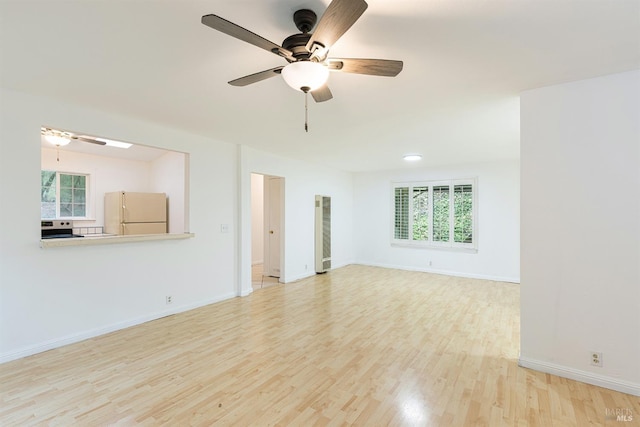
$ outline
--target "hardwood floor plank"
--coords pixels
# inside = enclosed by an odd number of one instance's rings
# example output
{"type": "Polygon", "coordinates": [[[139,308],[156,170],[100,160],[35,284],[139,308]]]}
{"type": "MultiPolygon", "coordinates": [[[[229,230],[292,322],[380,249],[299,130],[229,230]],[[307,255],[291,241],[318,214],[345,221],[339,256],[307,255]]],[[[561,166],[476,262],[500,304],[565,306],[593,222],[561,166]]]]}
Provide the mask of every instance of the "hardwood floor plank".
{"type": "Polygon", "coordinates": [[[236,298],[0,365],[0,426],[45,425],[272,425],[294,425],[551,426],[607,425],[606,409],[627,408],[640,419],[640,398],[517,367],[519,336],[519,285],[353,265],[289,284],[265,287],[244,298],[236,298]]]}

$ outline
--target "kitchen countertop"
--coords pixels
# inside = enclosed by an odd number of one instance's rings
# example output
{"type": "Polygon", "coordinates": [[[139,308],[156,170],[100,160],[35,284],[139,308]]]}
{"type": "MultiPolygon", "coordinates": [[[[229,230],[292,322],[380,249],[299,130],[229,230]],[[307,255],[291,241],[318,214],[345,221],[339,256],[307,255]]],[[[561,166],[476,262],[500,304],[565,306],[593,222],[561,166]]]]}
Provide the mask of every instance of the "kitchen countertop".
{"type": "Polygon", "coordinates": [[[40,248],[47,248],[73,246],[84,246],[101,245],[134,242],[168,240],[182,240],[195,237],[194,233],[168,234],[128,235],[117,235],[103,234],[87,235],[81,238],[44,239],[40,241],[40,248]]]}

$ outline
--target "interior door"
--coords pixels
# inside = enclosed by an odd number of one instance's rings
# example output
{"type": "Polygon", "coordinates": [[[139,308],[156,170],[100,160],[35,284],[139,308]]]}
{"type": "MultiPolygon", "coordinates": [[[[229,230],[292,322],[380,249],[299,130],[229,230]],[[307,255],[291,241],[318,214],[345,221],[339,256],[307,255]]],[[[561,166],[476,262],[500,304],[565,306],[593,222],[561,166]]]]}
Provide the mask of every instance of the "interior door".
{"type": "Polygon", "coordinates": [[[284,186],[284,179],[280,177],[265,176],[264,212],[265,216],[265,251],[264,255],[265,259],[264,270],[265,275],[279,278],[281,274],[282,231],[282,217],[284,186]]]}

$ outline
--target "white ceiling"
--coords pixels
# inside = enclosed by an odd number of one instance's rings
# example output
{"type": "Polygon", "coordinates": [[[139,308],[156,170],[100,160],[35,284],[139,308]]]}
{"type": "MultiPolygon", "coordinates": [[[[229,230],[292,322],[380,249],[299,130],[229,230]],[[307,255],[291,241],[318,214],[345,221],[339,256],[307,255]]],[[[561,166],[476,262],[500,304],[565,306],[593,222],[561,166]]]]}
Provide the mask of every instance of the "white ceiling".
{"type": "Polygon", "coordinates": [[[400,157],[407,152],[423,153],[421,166],[519,157],[519,92],[529,89],[640,68],[640,0],[512,0],[508,1],[434,0],[368,0],[369,8],[358,21],[332,48],[329,56],[393,59],[404,60],[404,70],[395,78],[332,73],[329,84],[335,98],[325,103],[310,103],[310,132],[304,134],[304,98],[277,77],[245,87],[231,87],[226,81],[287,63],[277,56],[200,24],[201,15],[217,14],[278,44],[297,31],[291,18],[295,9],[310,8],[320,16],[330,0],[255,0],[213,1],[152,0],[0,0],[1,85],[12,89],[49,96],[182,129],[197,134],[352,171],[376,170],[406,167],[400,157]]]}

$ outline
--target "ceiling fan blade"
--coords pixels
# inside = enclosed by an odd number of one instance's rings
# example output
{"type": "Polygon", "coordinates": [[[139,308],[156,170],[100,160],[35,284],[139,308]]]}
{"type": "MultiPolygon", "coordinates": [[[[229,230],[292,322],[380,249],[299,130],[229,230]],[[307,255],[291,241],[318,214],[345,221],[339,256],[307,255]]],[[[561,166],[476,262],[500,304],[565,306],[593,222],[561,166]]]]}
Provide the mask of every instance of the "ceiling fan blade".
{"type": "Polygon", "coordinates": [[[292,58],[293,60],[292,52],[248,30],[222,18],[216,15],[210,14],[202,17],[201,21],[204,25],[241,40],[286,58],[292,58]]]}
{"type": "Polygon", "coordinates": [[[379,76],[384,76],[393,77],[399,74],[403,68],[403,62],[395,60],[371,59],[343,58],[330,58],[326,60],[327,67],[331,71],[337,71],[351,73],[379,76]]]}
{"type": "Polygon", "coordinates": [[[106,142],[96,140],[91,138],[85,137],[76,136],[72,136],[71,139],[94,144],[101,145],[106,145],[106,142]]]}
{"type": "Polygon", "coordinates": [[[322,102],[327,101],[333,98],[332,94],[330,90],[327,85],[323,85],[323,86],[316,90],[311,92],[311,94],[315,102],[322,102]]]}
{"type": "Polygon", "coordinates": [[[354,24],[367,8],[368,4],[363,0],[333,0],[329,5],[319,21],[313,33],[306,46],[307,50],[313,53],[317,47],[323,47],[327,50],[354,24]],[[318,43],[323,46],[317,46],[318,43]]]}
{"type": "Polygon", "coordinates": [[[244,86],[258,82],[275,76],[280,75],[281,71],[284,67],[280,66],[274,68],[256,73],[239,78],[228,82],[231,86],[244,86]]]}

